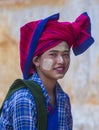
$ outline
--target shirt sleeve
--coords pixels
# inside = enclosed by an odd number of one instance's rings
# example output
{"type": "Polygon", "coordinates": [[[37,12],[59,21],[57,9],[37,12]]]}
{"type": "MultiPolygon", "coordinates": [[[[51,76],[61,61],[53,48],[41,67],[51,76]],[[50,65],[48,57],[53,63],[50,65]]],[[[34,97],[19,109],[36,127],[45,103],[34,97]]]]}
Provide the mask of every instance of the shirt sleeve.
{"type": "Polygon", "coordinates": [[[66,115],[67,117],[67,124],[68,130],[72,130],[73,124],[73,122],[71,110],[71,105],[69,96],[67,94],[67,102],[68,106],[67,104],[68,107],[66,107],[66,110],[68,114],[66,115]]]}
{"type": "Polygon", "coordinates": [[[13,129],[16,130],[26,130],[24,129],[30,130],[34,130],[38,129],[36,127],[36,114],[37,116],[36,109],[36,105],[34,99],[29,90],[25,89],[23,90],[18,90],[15,95],[13,99],[12,115],[13,125],[13,129]]]}

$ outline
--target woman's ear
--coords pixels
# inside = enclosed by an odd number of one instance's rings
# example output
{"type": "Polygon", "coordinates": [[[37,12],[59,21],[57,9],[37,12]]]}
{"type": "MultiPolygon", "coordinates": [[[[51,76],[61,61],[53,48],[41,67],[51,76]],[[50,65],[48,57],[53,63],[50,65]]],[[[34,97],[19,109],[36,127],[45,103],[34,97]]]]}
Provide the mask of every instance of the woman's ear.
{"type": "Polygon", "coordinates": [[[39,67],[39,57],[37,56],[35,56],[32,61],[34,62],[32,63],[36,66],[34,67],[39,67]]]}

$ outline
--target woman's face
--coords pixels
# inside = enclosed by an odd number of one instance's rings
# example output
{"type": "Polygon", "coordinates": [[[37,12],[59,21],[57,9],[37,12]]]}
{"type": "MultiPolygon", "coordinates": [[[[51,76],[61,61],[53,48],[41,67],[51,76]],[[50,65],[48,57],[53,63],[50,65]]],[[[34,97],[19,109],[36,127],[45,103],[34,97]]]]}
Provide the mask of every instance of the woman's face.
{"type": "Polygon", "coordinates": [[[37,71],[39,75],[46,79],[47,78],[51,79],[56,80],[63,78],[69,67],[70,61],[70,50],[67,43],[63,41],[64,42],[62,42],[56,46],[43,53],[40,57],[38,57],[36,61],[36,62],[38,62],[33,64],[37,64],[37,71]]]}

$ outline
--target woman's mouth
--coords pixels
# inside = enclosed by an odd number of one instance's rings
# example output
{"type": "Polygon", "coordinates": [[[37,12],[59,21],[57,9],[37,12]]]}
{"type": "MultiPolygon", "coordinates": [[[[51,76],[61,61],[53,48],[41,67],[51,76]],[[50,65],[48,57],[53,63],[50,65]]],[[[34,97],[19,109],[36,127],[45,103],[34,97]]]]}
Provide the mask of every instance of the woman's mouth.
{"type": "Polygon", "coordinates": [[[56,67],[55,70],[59,73],[64,73],[65,68],[63,67],[56,67]]]}

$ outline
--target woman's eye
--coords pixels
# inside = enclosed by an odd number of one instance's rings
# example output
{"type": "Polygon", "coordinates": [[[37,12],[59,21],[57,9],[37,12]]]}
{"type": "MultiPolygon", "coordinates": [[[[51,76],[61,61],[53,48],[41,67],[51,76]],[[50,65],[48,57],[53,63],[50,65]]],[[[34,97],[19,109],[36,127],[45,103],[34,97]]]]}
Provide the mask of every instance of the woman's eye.
{"type": "Polygon", "coordinates": [[[64,53],[63,56],[69,57],[70,56],[69,53],[64,53]]]}
{"type": "Polygon", "coordinates": [[[55,53],[51,53],[50,56],[54,56],[54,57],[58,55],[55,53]]]}

